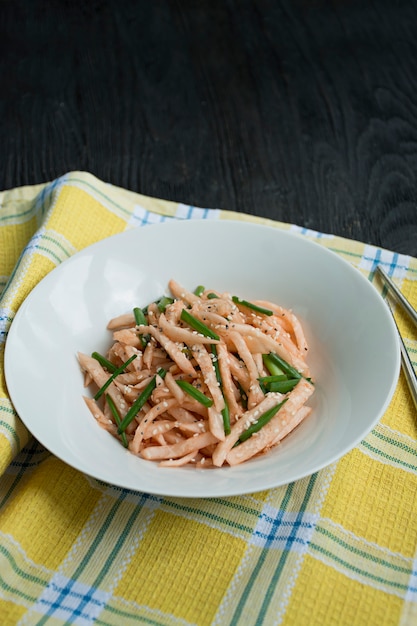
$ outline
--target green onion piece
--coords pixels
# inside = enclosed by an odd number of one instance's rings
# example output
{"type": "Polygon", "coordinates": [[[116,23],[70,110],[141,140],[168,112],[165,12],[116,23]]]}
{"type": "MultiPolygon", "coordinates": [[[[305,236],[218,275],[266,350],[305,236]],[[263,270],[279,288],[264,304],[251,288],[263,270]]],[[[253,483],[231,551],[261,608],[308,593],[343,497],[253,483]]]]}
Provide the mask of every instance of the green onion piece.
{"type": "Polygon", "coordinates": [[[273,363],[278,367],[290,378],[301,378],[303,375],[283,359],[273,352],[270,352],[268,356],[273,363]]]}
{"type": "Polygon", "coordinates": [[[242,405],[245,410],[248,408],[248,397],[245,391],[239,382],[237,384],[239,389],[242,405]]]}
{"type": "Polygon", "coordinates": [[[294,379],[290,379],[282,381],[271,382],[266,386],[268,391],[275,392],[286,393],[290,391],[300,382],[300,378],[296,378],[294,379]]]}
{"type": "Polygon", "coordinates": [[[190,383],[188,381],[180,380],[176,381],[180,388],[185,392],[206,407],[209,407],[213,405],[213,400],[205,395],[190,383]]]}
{"type": "Polygon", "coordinates": [[[289,380],[285,374],[278,374],[280,375],[276,375],[266,376],[258,378],[258,381],[265,384],[273,383],[278,382],[285,381],[289,380]]]}
{"type": "MultiPolygon", "coordinates": [[[[217,349],[215,344],[211,344],[211,351],[214,356],[213,360],[213,364],[216,375],[217,380],[223,393],[222,385],[222,381],[220,371],[218,360],[218,356],[217,349]]],[[[225,407],[221,411],[223,419],[224,431],[226,435],[230,434],[231,429],[230,428],[230,413],[228,405],[226,400],[224,397],[225,407]]]]}
{"type": "MultiPolygon", "coordinates": [[[[106,399],[108,403],[114,419],[117,426],[120,426],[121,420],[116,407],[113,400],[110,395],[106,394],[106,399]]],[[[127,438],[125,432],[121,432],[121,439],[124,446],[126,448],[128,447],[128,443],[127,438]]]]}
{"type": "Polygon", "coordinates": [[[195,330],[201,334],[207,337],[211,338],[215,340],[220,340],[219,336],[202,322],[196,318],[185,309],[183,309],[180,318],[195,330]]]}
{"type": "Polygon", "coordinates": [[[272,376],[278,376],[282,375],[286,378],[288,377],[285,375],[283,370],[276,365],[276,364],[271,358],[269,354],[263,354],[262,356],[264,364],[272,376]]]}
{"type": "Polygon", "coordinates": [[[223,422],[225,435],[226,435],[230,434],[231,430],[230,421],[230,413],[228,405],[225,398],[225,405],[224,409],[222,409],[221,413],[223,418],[223,422]]]}
{"type": "Polygon", "coordinates": [[[134,315],[135,319],[136,325],[140,326],[141,325],[145,325],[149,324],[144,313],[142,309],[136,306],[133,310],[134,315]]]}
{"type": "Polygon", "coordinates": [[[162,297],[145,306],[142,310],[145,315],[147,315],[150,304],[156,304],[160,312],[164,312],[166,308],[168,305],[173,303],[174,299],[170,297],[166,296],[160,296],[162,297]]]}
{"type": "Polygon", "coordinates": [[[218,299],[219,297],[219,296],[212,292],[211,292],[207,294],[207,298],[210,299],[218,299]]]}
{"type": "MultiPolygon", "coordinates": [[[[145,325],[149,324],[142,309],[136,306],[133,310],[135,321],[137,326],[145,325]]],[[[150,339],[150,334],[139,334],[139,338],[144,349],[146,347],[150,339]]]]}
{"type": "Polygon", "coordinates": [[[90,355],[96,360],[111,373],[115,372],[117,370],[117,366],[115,365],[99,353],[98,352],[94,352],[90,355]]]}
{"type": "Polygon", "coordinates": [[[271,316],[274,314],[272,310],[261,307],[248,301],[239,299],[237,296],[232,296],[232,300],[237,304],[238,304],[242,305],[259,313],[265,314],[266,315],[271,316]]]}
{"type": "Polygon", "coordinates": [[[253,434],[257,432],[273,418],[287,400],[287,397],[284,400],[264,413],[260,416],[256,423],[253,424],[246,430],[241,434],[238,440],[238,444],[250,438],[253,434]]]}
{"type": "Polygon", "coordinates": [[[125,369],[138,355],[134,354],[124,363],[120,367],[115,370],[106,382],[97,392],[94,397],[95,400],[98,400],[105,391],[113,381],[119,374],[123,373],[125,369]]]}
{"type": "Polygon", "coordinates": [[[266,385],[261,381],[259,383],[260,388],[264,395],[269,391],[266,385]]]}
{"type": "MultiPolygon", "coordinates": [[[[127,412],[118,428],[119,435],[120,434],[125,431],[127,427],[133,420],[137,414],[148,400],[156,386],[156,374],[135,401],[127,412]]],[[[166,370],[161,368],[156,372],[160,377],[164,378],[166,374],[166,370]]]]}
{"type": "Polygon", "coordinates": [[[198,285],[194,291],[194,295],[198,296],[199,298],[204,293],[205,289],[206,288],[202,285],[198,285]]]}
{"type": "Polygon", "coordinates": [[[168,305],[173,303],[174,302],[173,298],[167,297],[168,296],[164,296],[157,302],[157,306],[160,312],[164,312],[166,308],[168,305]]]}

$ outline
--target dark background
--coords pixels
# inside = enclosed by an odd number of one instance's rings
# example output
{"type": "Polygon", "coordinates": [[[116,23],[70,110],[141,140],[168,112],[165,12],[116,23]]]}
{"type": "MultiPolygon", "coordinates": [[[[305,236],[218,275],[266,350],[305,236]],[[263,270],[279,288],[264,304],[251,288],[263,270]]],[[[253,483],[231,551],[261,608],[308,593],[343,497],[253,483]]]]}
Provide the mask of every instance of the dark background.
{"type": "Polygon", "coordinates": [[[0,0],[0,189],[48,181],[71,170],[86,170],[106,181],[144,194],[206,207],[217,207],[267,217],[353,238],[417,257],[417,2],[292,0],[154,1],[93,0],[84,2],[0,0]]]}

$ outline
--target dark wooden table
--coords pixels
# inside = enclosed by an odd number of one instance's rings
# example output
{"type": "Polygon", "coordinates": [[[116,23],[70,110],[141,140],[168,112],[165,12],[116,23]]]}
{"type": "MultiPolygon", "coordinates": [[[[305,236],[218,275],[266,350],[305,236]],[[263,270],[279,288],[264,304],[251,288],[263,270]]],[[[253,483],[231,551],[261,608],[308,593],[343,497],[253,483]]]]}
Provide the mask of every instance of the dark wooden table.
{"type": "Polygon", "coordinates": [[[106,181],[146,194],[206,207],[219,207],[271,218],[371,243],[417,257],[417,1],[392,0],[221,0],[116,0],[65,1],[0,0],[0,189],[47,181],[73,169],[87,170],[106,181]]]}

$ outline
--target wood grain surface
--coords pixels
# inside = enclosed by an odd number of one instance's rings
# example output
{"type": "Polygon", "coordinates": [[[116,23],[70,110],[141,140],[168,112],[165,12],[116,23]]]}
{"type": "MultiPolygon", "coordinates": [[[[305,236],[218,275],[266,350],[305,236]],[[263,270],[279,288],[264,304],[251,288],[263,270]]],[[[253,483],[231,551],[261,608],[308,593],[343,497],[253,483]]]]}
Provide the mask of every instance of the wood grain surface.
{"type": "Polygon", "coordinates": [[[76,168],[89,171],[102,179],[142,193],[205,207],[218,207],[271,218],[370,243],[417,257],[417,1],[234,0],[212,1],[171,0],[100,0],[82,1],[0,0],[0,189],[45,182],[76,168]]]}

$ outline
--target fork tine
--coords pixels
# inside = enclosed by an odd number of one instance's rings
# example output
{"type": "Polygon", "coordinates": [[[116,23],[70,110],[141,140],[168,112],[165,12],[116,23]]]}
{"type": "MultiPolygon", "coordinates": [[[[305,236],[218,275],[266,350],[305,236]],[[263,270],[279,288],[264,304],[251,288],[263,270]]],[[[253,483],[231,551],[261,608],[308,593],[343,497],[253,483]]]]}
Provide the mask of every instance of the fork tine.
{"type": "Polygon", "coordinates": [[[417,326],[417,312],[408,301],[395,284],[381,267],[379,264],[376,268],[376,271],[380,276],[386,284],[390,292],[395,298],[403,308],[413,322],[417,326]]]}

